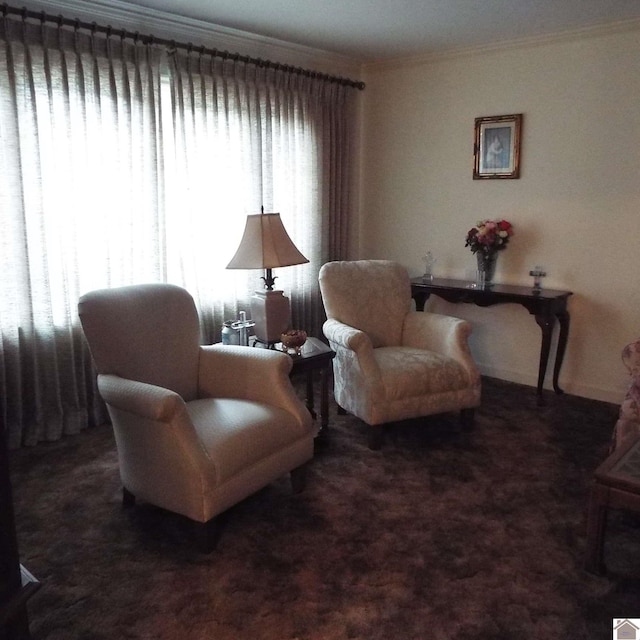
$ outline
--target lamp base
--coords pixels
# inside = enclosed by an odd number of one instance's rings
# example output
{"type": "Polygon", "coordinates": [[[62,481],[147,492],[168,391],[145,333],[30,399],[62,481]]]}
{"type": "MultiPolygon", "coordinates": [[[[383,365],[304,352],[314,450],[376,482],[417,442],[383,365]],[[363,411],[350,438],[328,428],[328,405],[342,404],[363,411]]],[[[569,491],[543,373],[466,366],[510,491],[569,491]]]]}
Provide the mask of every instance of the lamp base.
{"type": "Polygon", "coordinates": [[[256,291],[251,299],[251,318],[255,323],[254,332],[257,340],[270,346],[281,341],[281,334],[289,328],[290,318],[290,302],[281,290],[276,290],[266,291],[256,291]]]}

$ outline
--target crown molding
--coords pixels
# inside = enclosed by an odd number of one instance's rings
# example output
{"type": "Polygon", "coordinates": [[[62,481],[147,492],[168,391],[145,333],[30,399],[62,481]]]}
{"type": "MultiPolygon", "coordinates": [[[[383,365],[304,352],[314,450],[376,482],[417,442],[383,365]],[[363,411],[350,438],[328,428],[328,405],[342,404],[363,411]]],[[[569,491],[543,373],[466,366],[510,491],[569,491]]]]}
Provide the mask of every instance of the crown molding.
{"type": "Polygon", "coordinates": [[[296,66],[308,66],[325,73],[353,75],[361,73],[361,61],[334,53],[230,28],[199,20],[138,6],[119,0],[25,0],[19,4],[35,11],[42,11],[54,15],[62,14],[67,18],[78,18],[140,33],[183,42],[193,42],[196,47],[200,45],[262,58],[296,66]]]}
{"type": "Polygon", "coordinates": [[[616,22],[569,30],[557,33],[503,41],[490,44],[456,49],[435,53],[427,53],[385,60],[381,60],[362,63],[362,72],[392,69],[429,64],[449,59],[471,57],[505,51],[545,46],[553,44],[564,43],[611,35],[621,34],[640,30],[640,19],[635,18],[616,22]]]}

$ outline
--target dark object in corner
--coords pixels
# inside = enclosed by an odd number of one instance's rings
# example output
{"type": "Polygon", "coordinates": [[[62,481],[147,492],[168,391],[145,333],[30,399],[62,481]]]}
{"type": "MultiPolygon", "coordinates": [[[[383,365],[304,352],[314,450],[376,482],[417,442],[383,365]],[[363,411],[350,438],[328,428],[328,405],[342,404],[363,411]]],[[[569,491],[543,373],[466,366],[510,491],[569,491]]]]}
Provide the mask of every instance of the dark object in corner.
{"type": "Polygon", "coordinates": [[[0,432],[0,640],[28,640],[30,636],[26,602],[41,585],[27,569],[20,564],[17,540],[8,461],[8,454],[4,424],[0,432]]]}

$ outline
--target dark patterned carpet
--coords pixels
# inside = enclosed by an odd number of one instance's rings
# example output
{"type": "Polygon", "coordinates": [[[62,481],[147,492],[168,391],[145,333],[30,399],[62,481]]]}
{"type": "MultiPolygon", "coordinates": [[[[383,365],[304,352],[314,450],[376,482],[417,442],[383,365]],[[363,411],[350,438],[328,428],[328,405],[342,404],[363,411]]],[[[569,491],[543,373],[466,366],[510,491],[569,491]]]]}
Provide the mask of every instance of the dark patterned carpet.
{"type": "Polygon", "coordinates": [[[594,469],[605,456],[617,406],[569,396],[547,395],[548,405],[538,409],[532,388],[485,378],[482,404],[473,432],[457,430],[457,416],[435,417],[390,428],[381,451],[367,449],[366,426],[351,416],[331,417],[330,435],[320,441],[304,493],[294,496],[284,478],[227,512],[218,549],[208,556],[195,551],[184,520],[146,505],[123,511],[111,428],[100,427],[58,442],[12,452],[12,472],[22,561],[44,584],[28,605],[35,640],[176,639],[203,640],[445,639],[611,639],[612,617],[640,617],[640,520],[631,514],[613,513],[605,545],[608,577],[596,577],[583,570],[588,489],[594,469]]]}

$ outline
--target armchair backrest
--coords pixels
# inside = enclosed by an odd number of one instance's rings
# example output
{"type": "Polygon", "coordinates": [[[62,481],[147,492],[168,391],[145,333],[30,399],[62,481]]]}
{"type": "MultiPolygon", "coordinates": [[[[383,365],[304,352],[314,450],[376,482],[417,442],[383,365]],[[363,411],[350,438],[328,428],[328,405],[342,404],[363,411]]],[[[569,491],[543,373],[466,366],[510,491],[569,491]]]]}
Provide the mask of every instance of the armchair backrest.
{"type": "Polygon", "coordinates": [[[177,286],[166,284],[145,284],[93,291],[82,296],[79,301],[78,310],[85,335],[98,373],[110,374],[167,388],[181,395],[186,402],[197,397],[197,387],[200,337],[198,315],[193,299],[187,291],[177,286]]]}
{"type": "Polygon", "coordinates": [[[361,260],[329,262],[322,266],[319,276],[320,287],[327,317],[341,321],[368,334],[374,347],[401,345],[403,324],[411,305],[410,279],[405,268],[395,262],[383,260],[361,260]]]}

